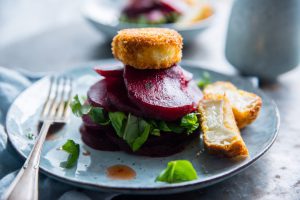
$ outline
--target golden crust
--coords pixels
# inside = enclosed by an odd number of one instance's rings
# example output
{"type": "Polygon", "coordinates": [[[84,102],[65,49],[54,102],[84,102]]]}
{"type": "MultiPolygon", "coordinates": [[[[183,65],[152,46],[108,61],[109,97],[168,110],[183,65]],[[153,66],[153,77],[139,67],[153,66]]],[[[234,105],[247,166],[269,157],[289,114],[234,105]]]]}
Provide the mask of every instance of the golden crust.
{"type": "Polygon", "coordinates": [[[204,95],[208,98],[214,98],[214,96],[222,95],[226,94],[226,95],[230,102],[237,124],[240,129],[252,123],[258,116],[262,106],[262,100],[258,95],[242,90],[237,89],[232,83],[228,82],[223,82],[219,81],[205,87],[204,92],[203,90],[204,95]]]}
{"type": "Polygon", "coordinates": [[[117,35],[113,38],[112,45],[112,52],[116,59],[122,61],[125,65],[129,65],[134,67],[138,69],[163,69],[168,68],[181,61],[183,40],[180,34],[174,30],[163,28],[139,28],[135,29],[126,29],[119,31],[117,35]]]}
{"type": "Polygon", "coordinates": [[[210,154],[221,155],[222,155],[229,158],[238,159],[243,159],[249,156],[248,150],[245,145],[245,143],[241,140],[238,139],[234,141],[229,145],[227,146],[222,146],[213,144],[205,143],[206,148],[210,154]]]}
{"type": "Polygon", "coordinates": [[[235,116],[238,126],[240,129],[245,127],[253,122],[258,116],[260,112],[262,105],[262,99],[258,96],[255,94],[247,92],[242,90],[238,90],[239,93],[243,96],[252,96],[253,101],[248,105],[247,109],[243,110],[241,110],[235,107],[233,107],[233,112],[235,116]]]}
{"type": "MultiPolygon", "coordinates": [[[[246,157],[249,155],[248,150],[241,136],[238,128],[235,121],[231,106],[226,96],[214,96],[214,99],[207,99],[207,97],[201,100],[199,104],[200,120],[201,127],[203,134],[203,141],[205,146],[209,153],[215,154],[224,155],[231,158],[237,159],[241,159],[246,157]],[[213,122],[209,121],[212,114],[207,108],[212,104],[217,106],[220,102],[222,106],[220,114],[220,119],[223,119],[222,125],[218,126],[212,126],[213,122]],[[212,134],[213,132],[213,138],[212,134]]],[[[216,109],[213,110],[216,111],[216,109]]]]}

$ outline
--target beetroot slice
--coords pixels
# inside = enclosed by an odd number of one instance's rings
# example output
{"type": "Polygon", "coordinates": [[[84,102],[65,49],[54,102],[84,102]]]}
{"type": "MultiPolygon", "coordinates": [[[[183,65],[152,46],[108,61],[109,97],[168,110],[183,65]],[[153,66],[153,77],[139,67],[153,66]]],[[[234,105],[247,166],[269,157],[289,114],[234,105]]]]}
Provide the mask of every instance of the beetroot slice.
{"type": "Polygon", "coordinates": [[[110,129],[112,128],[108,125],[101,125],[96,123],[91,119],[89,115],[83,115],[82,118],[83,125],[89,129],[94,130],[105,131],[109,129],[110,129]]]}
{"type": "Polygon", "coordinates": [[[115,151],[119,150],[119,148],[114,142],[109,139],[106,135],[107,132],[111,132],[111,134],[115,134],[113,132],[113,130],[97,130],[91,129],[83,125],[80,128],[81,137],[84,143],[89,146],[93,148],[98,150],[111,151],[115,151]]]}
{"type": "Polygon", "coordinates": [[[148,139],[147,140],[138,151],[134,152],[132,150],[126,142],[121,138],[115,134],[112,134],[107,132],[106,134],[109,139],[119,146],[119,149],[123,151],[127,152],[131,154],[142,155],[152,157],[163,157],[172,155],[179,152],[183,150],[188,143],[197,137],[199,137],[199,131],[196,131],[189,135],[185,134],[167,133],[162,132],[160,136],[156,136],[150,135],[148,139]]]}
{"type": "Polygon", "coordinates": [[[94,66],[94,70],[100,75],[106,77],[122,77],[123,75],[124,67],[122,66],[116,66],[104,67],[96,66],[95,68],[94,66]]]}
{"type": "Polygon", "coordinates": [[[89,88],[87,95],[88,99],[88,103],[96,107],[101,107],[108,111],[113,109],[111,107],[111,106],[109,103],[107,96],[107,84],[105,79],[103,79],[97,82],[89,88]]]}
{"type": "Polygon", "coordinates": [[[180,69],[182,70],[182,73],[186,81],[189,82],[193,79],[193,74],[188,71],[184,69],[180,69]]]}
{"type": "Polygon", "coordinates": [[[184,76],[180,66],[176,65],[168,69],[162,70],[137,70],[132,67],[128,66],[125,67],[124,76],[125,83],[127,87],[128,93],[129,98],[145,113],[152,118],[164,120],[169,121],[174,121],[179,119],[183,116],[193,111],[194,109],[194,102],[193,98],[188,93],[188,88],[187,90],[188,82],[184,76]]]}
{"type": "Polygon", "coordinates": [[[85,126],[91,129],[96,130],[102,130],[102,126],[101,126],[97,124],[87,115],[83,115],[82,118],[82,119],[84,126],[85,126]]]}
{"type": "Polygon", "coordinates": [[[182,14],[186,11],[187,7],[186,3],[180,0],[160,0],[160,2],[161,6],[162,6],[167,10],[172,12],[176,12],[182,14]]]}
{"type": "Polygon", "coordinates": [[[116,108],[117,111],[123,111],[121,112],[131,113],[137,116],[141,116],[143,114],[142,113],[138,107],[134,104],[131,101],[128,97],[127,92],[127,88],[126,90],[125,84],[123,79],[113,78],[108,78],[106,79],[107,85],[107,91],[108,99],[112,106],[116,108]]]}
{"type": "Polygon", "coordinates": [[[194,104],[195,111],[198,108],[199,102],[203,97],[203,93],[202,92],[197,85],[196,82],[192,81],[190,83],[189,81],[188,88],[188,92],[191,97],[192,97],[194,104]]]}

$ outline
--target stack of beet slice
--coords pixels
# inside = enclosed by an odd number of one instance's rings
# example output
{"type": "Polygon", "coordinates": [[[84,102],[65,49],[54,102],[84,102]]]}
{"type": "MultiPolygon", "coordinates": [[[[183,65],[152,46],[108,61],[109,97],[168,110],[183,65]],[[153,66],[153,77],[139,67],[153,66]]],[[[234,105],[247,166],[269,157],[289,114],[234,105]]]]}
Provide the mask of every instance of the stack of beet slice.
{"type": "MultiPolygon", "coordinates": [[[[198,102],[202,97],[202,93],[192,80],[192,74],[182,69],[178,64],[168,69],[158,70],[139,70],[129,66],[122,68],[119,67],[114,69],[97,68],[94,70],[105,78],[91,86],[88,92],[88,103],[96,107],[101,107],[108,111],[120,111],[148,119],[154,119],[166,121],[175,121],[180,119],[185,115],[192,112],[196,109],[198,102]]],[[[93,122],[88,116],[84,116],[81,130],[83,141],[88,145],[96,149],[105,150],[122,150],[133,153],[127,144],[115,134],[111,126],[101,126],[93,122]]],[[[197,135],[196,133],[190,135],[184,134],[164,133],[159,136],[150,136],[146,142],[139,150],[134,153],[150,156],[166,156],[181,151],[185,144],[197,135]]]]}
{"type": "Polygon", "coordinates": [[[172,13],[176,13],[180,15],[184,13],[189,7],[187,3],[181,0],[148,0],[144,1],[140,0],[131,0],[124,8],[121,13],[126,16],[128,18],[132,20],[136,20],[142,16],[144,17],[151,22],[154,21],[159,21],[160,19],[164,19],[164,17],[172,13]]]}

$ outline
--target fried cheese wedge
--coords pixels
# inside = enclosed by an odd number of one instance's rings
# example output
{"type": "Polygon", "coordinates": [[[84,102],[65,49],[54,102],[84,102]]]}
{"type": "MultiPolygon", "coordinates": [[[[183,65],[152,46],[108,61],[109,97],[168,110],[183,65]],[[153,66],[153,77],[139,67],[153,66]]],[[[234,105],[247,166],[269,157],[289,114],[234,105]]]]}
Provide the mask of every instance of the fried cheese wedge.
{"type": "Polygon", "coordinates": [[[165,28],[134,28],[132,29],[124,29],[119,31],[117,35],[113,38],[112,45],[112,51],[115,58],[123,62],[124,65],[129,65],[137,69],[164,69],[172,67],[175,64],[181,61],[182,53],[183,39],[181,35],[174,30],[165,28]]]}
{"type": "Polygon", "coordinates": [[[203,133],[203,138],[204,144],[210,153],[219,154],[225,155],[227,157],[240,159],[249,156],[248,150],[241,136],[234,117],[233,111],[228,99],[224,96],[219,96],[213,99],[207,99],[205,98],[200,101],[199,106],[201,128],[203,133]]]}
{"type": "Polygon", "coordinates": [[[208,98],[216,98],[216,96],[223,95],[225,94],[226,96],[229,100],[232,107],[236,122],[237,122],[237,126],[241,129],[250,124],[256,119],[259,114],[262,104],[262,100],[258,95],[242,90],[237,89],[232,83],[219,81],[212,84],[207,85],[203,91],[204,95],[208,98]]]}

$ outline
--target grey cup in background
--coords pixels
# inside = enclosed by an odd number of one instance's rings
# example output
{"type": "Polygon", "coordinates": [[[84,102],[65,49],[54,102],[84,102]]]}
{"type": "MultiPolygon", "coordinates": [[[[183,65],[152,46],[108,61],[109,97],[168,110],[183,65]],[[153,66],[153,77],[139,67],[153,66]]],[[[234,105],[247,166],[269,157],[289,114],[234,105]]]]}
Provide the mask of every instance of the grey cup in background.
{"type": "Polygon", "coordinates": [[[300,0],[235,0],[232,9],[228,27],[227,38],[225,50],[225,54],[228,61],[244,75],[253,75],[265,80],[275,80],[279,75],[288,71],[296,67],[299,63],[300,51],[300,0]]]}

